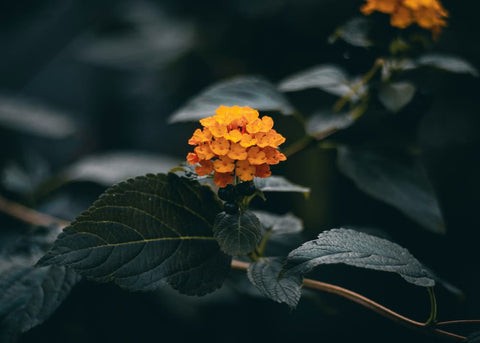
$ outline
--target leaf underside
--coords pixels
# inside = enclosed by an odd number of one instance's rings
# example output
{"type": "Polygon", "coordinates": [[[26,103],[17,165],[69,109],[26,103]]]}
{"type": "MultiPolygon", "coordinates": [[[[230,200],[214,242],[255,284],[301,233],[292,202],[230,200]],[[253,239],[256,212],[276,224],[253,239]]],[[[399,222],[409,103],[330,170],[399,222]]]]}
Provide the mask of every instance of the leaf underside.
{"type": "Polygon", "coordinates": [[[68,226],[58,238],[53,247],[40,261],[39,265],[57,264],[70,266],[82,275],[100,282],[113,281],[122,287],[131,290],[153,290],[166,282],[179,291],[191,295],[203,295],[220,287],[230,267],[231,258],[221,252],[212,232],[214,217],[220,210],[220,204],[210,189],[193,181],[170,174],[150,174],[123,182],[110,188],[84,213],[68,226]]]}
{"type": "Polygon", "coordinates": [[[264,258],[250,264],[247,273],[249,279],[263,295],[279,303],[285,303],[294,309],[301,298],[301,291],[302,279],[300,275],[291,274],[280,277],[279,274],[283,266],[284,258],[264,258]]]}
{"type": "Polygon", "coordinates": [[[435,283],[434,278],[423,266],[423,265],[410,254],[407,249],[387,240],[349,229],[334,229],[321,233],[316,240],[307,242],[289,254],[285,268],[286,274],[302,275],[323,264],[334,264],[341,263],[357,267],[381,271],[393,272],[398,274],[408,282],[422,287],[433,287],[435,283]]]}

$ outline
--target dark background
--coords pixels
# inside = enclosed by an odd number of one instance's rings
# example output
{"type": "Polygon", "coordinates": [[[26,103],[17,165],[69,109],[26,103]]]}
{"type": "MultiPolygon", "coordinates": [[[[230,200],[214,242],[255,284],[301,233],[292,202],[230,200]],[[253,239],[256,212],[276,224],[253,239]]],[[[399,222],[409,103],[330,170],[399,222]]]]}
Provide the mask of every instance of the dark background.
{"type": "MultiPolygon", "coordinates": [[[[116,150],[140,150],[183,158],[189,149],[186,142],[194,124],[166,124],[166,118],[199,91],[218,80],[241,74],[262,75],[275,83],[286,76],[317,64],[332,63],[341,65],[353,74],[361,74],[369,69],[378,51],[350,47],[342,43],[328,44],[327,39],[337,26],[357,15],[362,1],[334,0],[130,1],[46,0],[42,1],[5,1],[0,6],[0,95],[21,101],[32,99],[64,112],[82,128],[72,137],[52,140],[0,127],[1,168],[14,161],[31,171],[39,168],[39,162],[52,174],[88,154],[116,150]]],[[[478,93],[480,80],[469,76],[430,72],[423,81],[431,103],[426,112],[414,118],[408,117],[398,128],[409,126],[423,152],[422,157],[439,199],[447,225],[447,235],[437,235],[424,230],[392,208],[365,195],[335,169],[335,152],[311,148],[291,158],[281,170],[297,183],[312,187],[312,194],[308,202],[300,196],[279,196],[271,200],[273,210],[284,213],[291,208],[305,220],[306,238],[314,237],[320,230],[347,225],[379,228],[390,238],[404,246],[440,276],[461,289],[464,295],[460,297],[438,286],[439,319],[480,318],[480,304],[477,237],[480,186],[478,93]]],[[[110,284],[102,285],[82,281],[52,317],[47,322],[25,334],[20,342],[77,342],[188,341],[223,342],[303,341],[338,342],[359,340],[377,342],[436,341],[390,322],[361,307],[334,296],[306,292],[296,311],[245,292],[234,283],[244,283],[244,276],[233,273],[234,278],[221,290],[204,298],[183,297],[166,288],[156,293],[128,293],[110,284]]],[[[355,290],[405,315],[421,321],[428,316],[428,298],[425,290],[403,282],[398,276],[339,266],[321,268],[316,278],[355,290]]],[[[442,1],[450,13],[449,24],[436,44],[435,50],[464,57],[475,66],[480,67],[477,20],[478,3],[452,1],[442,1]]],[[[92,182],[70,183],[40,197],[26,198],[1,187],[6,196],[70,220],[87,207],[105,188],[92,182]]],[[[297,107],[307,112],[319,105],[328,106],[335,100],[318,91],[289,95],[297,107]]],[[[21,227],[20,223],[1,215],[3,227],[21,227]]],[[[292,127],[290,119],[278,118],[280,127],[292,127]]]]}

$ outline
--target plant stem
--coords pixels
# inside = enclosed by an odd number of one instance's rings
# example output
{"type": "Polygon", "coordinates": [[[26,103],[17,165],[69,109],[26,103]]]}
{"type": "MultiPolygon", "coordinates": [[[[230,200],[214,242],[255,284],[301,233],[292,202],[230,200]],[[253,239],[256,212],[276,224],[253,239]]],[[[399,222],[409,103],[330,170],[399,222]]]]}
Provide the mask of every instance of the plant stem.
{"type": "Polygon", "coordinates": [[[428,287],[427,289],[428,291],[430,302],[431,308],[430,315],[425,324],[427,325],[431,325],[436,323],[437,319],[437,305],[434,291],[432,287],[428,287]]]}
{"type": "Polygon", "coordinates": [[[360,81],[353,85],[350,92],[345,95],[336,102],[334,106],[334,111],[339,112],[346,104],[349,101],[359,92],[362,87],[370,81],[370,80],[376,73],[385,63],[382,58],[378,58],[375,62],[370,70],[364,75],[360,81]]]}
{"type": "MultiPolygon", "coordinates": [[[[406,327],[434,335],[458,341],[464,341],[466,337],[436,328],[436,326],[460,323],[480,323],[480,320],[462,320],[448,321],[430,324],[429,322],[422,323],[403,316],[377,303],[372,300],[350,290],[334,285],[310,279],[303,279],[303,287],[313,289],[338,295],[363,306],[386,318],[396,322],[406,327]]],[[[55,224],[62,226],[67,226],[68,222],[64,220],[44,214],[14,202],[8,200],[0,196],[0,211],[10,216],[32,225],[37,225],[48,226],[55,224]]],[[[249,263],[236,260],[232,260],[231,265],[232,269],[243,271],[248,269],[249,263]]],[[[436,304],[433,312],[433,301],[432,304],[432,312],[436,313],[436,304]]]]}

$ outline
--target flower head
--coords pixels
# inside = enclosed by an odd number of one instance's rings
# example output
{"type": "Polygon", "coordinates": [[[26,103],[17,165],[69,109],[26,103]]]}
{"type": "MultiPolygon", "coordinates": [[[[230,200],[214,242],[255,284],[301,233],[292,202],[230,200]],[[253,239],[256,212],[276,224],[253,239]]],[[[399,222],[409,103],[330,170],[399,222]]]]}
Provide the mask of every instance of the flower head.
{"type": "Polygon", "coordinates": [[[391,15],[390,20],[391,25],[403,29],[415,23],[421,27],[432,31],[434,37],[438,36],[441,30],[441,28],[447,25],[445,18],[448,17],[448,12],[444,9],[439,0],[366,0],[367,3],[361,7],[361,11],[366,15],[368,15],[375,11],[377,11],[391,15]]]}
{"type": "Polygon", "coordinates": [[[187,143],[195,146],[194,151],[187,154],[187,162],[196,166],[195,170],[199,176],[208,175],[213,172],[213,182],[219,187],[225,187],[233,182],[235,175],[242,181],[250,181],[256,176],[263,178],[271,176],[270,165],[286,160],[285,155],[278,151],[278,146],[285,142],[285,138],[273,129],[274,122],[272,118],[268,116],[260,117],[258,111],[248,107],[232,106],[234,107],[221,106],[215,111],[215,115],[200,120],[203,129],[197,129],[187,143]]]}

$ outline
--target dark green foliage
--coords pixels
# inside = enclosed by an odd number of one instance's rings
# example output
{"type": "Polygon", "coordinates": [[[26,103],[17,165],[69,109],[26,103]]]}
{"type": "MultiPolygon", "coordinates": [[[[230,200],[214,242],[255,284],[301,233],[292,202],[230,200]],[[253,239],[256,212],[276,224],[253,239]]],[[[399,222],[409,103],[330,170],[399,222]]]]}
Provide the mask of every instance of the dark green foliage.
{"type": "Polygon", "coordinates": [[[337,161],[340,170],[348,177],[353,180],[360,189],[370,195],[395,207],[425,228],[436,233],[445,233],[445,226],[438,202],[427,177],[421,165],[412,159],[407,159],[403,156],[395,158],[394,156],[376,152],[372,150],[364,150],[341,147],[338,151],[337,161]]]}
{"type": "Polygon", "coordinates": [[[224,209],[227,214],[234,215],[238,213],[239,212],[239,208],[237,204],[233,202],[226,202],[224,205],[224,209]]]}
{"type": "Polygon", "coordinates": [[[213,220],[222,207],[212,191],[207,187],[173,174],[160,174],[134,178],[111,187],[98,199],[90,209],[78,217],[58,238],[53,247],[40,261],[38,265],[49,265],[54,264],[70,266],[82,275],[100,282],[113,281],[122,287],[132,290],[152,290],[166,282],[182,293],[197,295],[203,295],[220,287],[230,267],[230,258],[222,253],[212,234],[213,220]]]}
{"type": "Polygon", "coordinates": [[[255,183],[254,185],[253,181],[245,181],[247,182],[242,182],[236,185],[236,190],[240,196],[241,195],[244,196],[248,196],[252,195],[256,192],[255,183]]]}
{"type": "Polygon", "coordinates": [[[233,214],[229,214],[225,212],[222,212],[217,215],[215,219],[214,229],[214,236],[220,246],[221,250],[228,254],[233,256],[247,254],[254,250],[261,239],[261,225],[258,219],[253,212],[249,211],[233,214]]]}
{"type": "Polygon", "coordinates": [[[267,297],[279,303],[285,303],[293,308],[296,306],[301,296],[302,277],[296,274],[280,275],[283,266],[284,258],[275,258],[263,258],[250,264],[248,270],[248,277],[261,293],[267,297]]]}
{"type": "Polygon", "coordinates": [[[382,271],[395,272],[407,281],[418,286],[431,287],[435,284],[434,277],[405,249],[394,243],[387,240],[349,229],[334,229],[320,233],[317,239],[305,243],[300,247],[294,250],[289,254],[285,270],[286,274],[302,275],[322,264],[331,264],[342,263],[357,267],[382,271]]]}
{"type": "Polygon", "coordinates": [[[226,186],[226,187],[218,189],[218,196],[221,200],[228,201],[235,201],[236,197],[236,193],[235,188],[233,185],[230,184],[226,186]]]}
{"type": "Polygon", "coordinates": [[[412,100],[416,91],[416,87],[412,84],[408,82],[399,82],[395,83],[388,83],[382,84],[379,90],[378,97],[380,101],[389,111],[394,112],[398,112],[412,100]]]}

